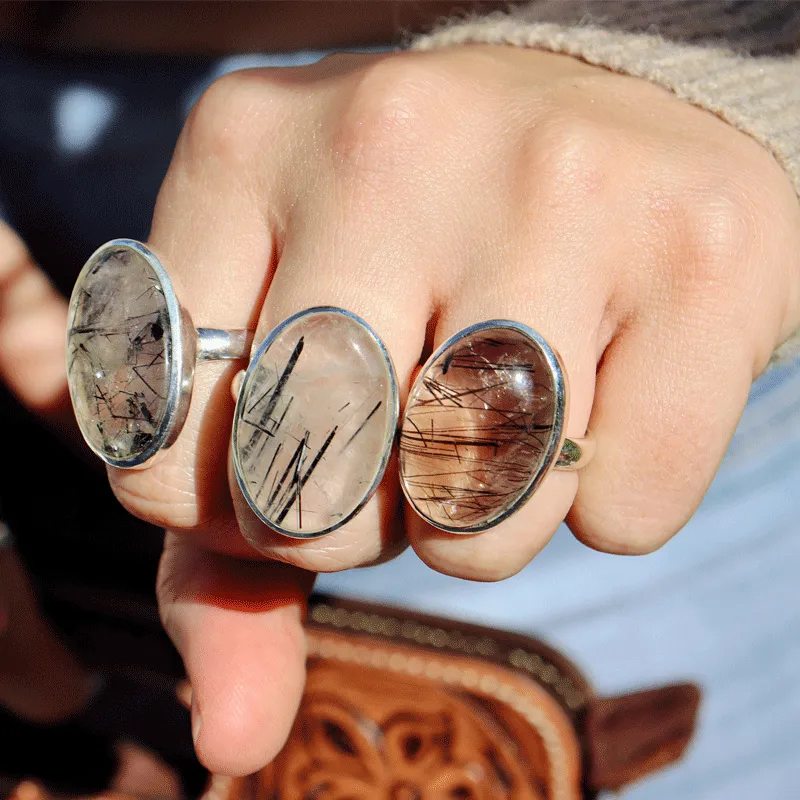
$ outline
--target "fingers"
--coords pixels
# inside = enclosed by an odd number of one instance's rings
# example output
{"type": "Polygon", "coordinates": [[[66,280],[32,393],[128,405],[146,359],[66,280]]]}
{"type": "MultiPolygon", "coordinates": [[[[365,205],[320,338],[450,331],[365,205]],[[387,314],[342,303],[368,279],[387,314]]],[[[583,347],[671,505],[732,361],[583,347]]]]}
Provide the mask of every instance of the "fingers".
{"type": "MultiPolygon", "coordinates": [[[[506,117],[505,101],[491,92],[475,92],[478,66],[485,69],[488,51],[444,55],[434,70],[428,56],[348,58],[291,73],[256,72],[216,85],[187,127],[159,202],[152,239],[172,266],[182,299],[200,326],[239,327],[257,324],[256,343],[291,314],[318,305],[337,306],[365,318],[394,357],[402,404],[429,333],[434,347],[463,327],[492,318],[515,319],[537,330],[563,357],[571,387],[566,436],[581,437],[589,424],[598,439],[596,462],[579,476],[553,472],[521,511],[485,533],[468,536],[447,535],[407,513],[407,534],[423,559],[438,570],[476,579],[498,579],[519,570],[543,545],[580,493],[570,520],[580,538],[598,547],[632,552],[654,546],[676,530],[701,498],[737,420],[753,369],[774,337],[747,327],[747,298],[756,297],[764,310],[764,275],[776,260],[750,251],[724,236],[736,230],[749,242],[770,241],[752,222],[752,193],[741,185],[732,189],[706,164],[713,154],[705,128],[722,124],[639,83],[621,83],[632,102],[621,110],[612,93],[598,106],[593,93],[606,96],[606,74],[574,94],[571,76],[538,116],[538,84],[523,80],[519,113],[506,117]],[[688,138],[631,114],[641,95],[658,105],[664,118],[696,131],[688,138]],[[725,217],[708,210],[721,196],[739,210],[725,217]],[[434,91],[454,100],[449,106],[429,102],[434,91]],[[756,340],[762,352],[754,356],[748,342],[756,340]],[[593,395],[599,361],[599,395],[593,395]]],[[[228,386],[237,366],[214,364],[197,369],[195,397],[183,434],[161,463],[139,473],[112,474],[119,498],[137,514],[176,530],[193,531],[198,546],[246,555],[239,528],[268,556],[311,570],[341,569],[386,558],[403,545],[395,462],[375,495],[352,521],[321,539],[293,541],[273,533],[255,517],[225,466],[233,407],[228,386]]],[[[787,317],[770,307],[766,317],[787,317]]]]}
{"type": "Polygon", "coordinates": [[[300,700],[305,674],[305,650],[302,623],[313,577],[285,564],[247,562],[201,551],[174,534],[168,534],[158,578],[158,596],[163,622],[184,661],[192,687],[192,723],[196,750],[201,761],[214,773],[229,775],[248,775],[272,760],[286,740],[300,700]]]}
{"type": "MultiPolygon", "coordinates": [[[[768,319],[779,319],[782,300],[777,293],[763,292],[763,308],[774,307],[775,315],[752,316],[745,298],[754,296],[756,288],[729,286],[729,293],[743,301],[721,307],[715,280],[708,280],[708,269],[696,263],[689,269],[703,279],[686,282],[678,267],[671,271],[673,285],[642,304],[639,311],[624,323],[604,354],[598,373],[597,390],[590,424],[598,443],[594,459],[580,474],[580,489],[567,522],[577,537],[594,548],[613,553],[637,554],[655,551],[683,527],[697,509],[716,472],[746,404],[752,382],[765,358],[754,343],[776,337],[759,329],[770,325],[768,319]]],[[[759,256],[749,250],[738,253],[731,249],[718,266],[726,284],[747,281],[741,261],[759,256]]],[[[724,222],[724,227],[736,231],[744,227],[724,222]]]]}
{"type": "MultiPolygon", "coordinates": [[[[270,280],[277,227],[272,191],[261,183],[261,174],[275,175],[273,154],[278,152],[264,143],[282,120],[280,100],[260,76],[237,76],[219,81],[200,99],[184,128],[158,199],[149,242],[167,268],[181,304],[188,310],[196,327],[253,328],[270,280]]],[[[141,471],[109,470],[110,480],[119,500],[135,514],[161,526],[185,530],[218,531],[203,541],[204,546],[229,551],[231,544],[219,530],[232,516],[226,473],[226,458],[233,408],[229,384],[242,363],[214,362],[200,364],[195,373],[191,406],[182,431],[174,445],[141,471]]]]}
{"type": "MultiPolygon", "coordinates": [[[[505,287],[492,291],[476,277],[467,279],[452,299],[437,325],[434,348],[469,325],[492,319],[508,319],[524,323],[540,334],[560,355],[567,373],[570,387],[565,430],[568,437],[584,436],[593,398],[597,330],[604,311],[604,299],[601,292],[586,295],[586,304],[568,289],[570,282],[552,283],[546,294],[535,290],[536,285],[548,286],[546,271],[525,261],[518,266],[507,264],[501,267],[512,276],[513,293],[505,287]]],[[[544,547],[566,515],[577,491],[578,477],[577,473],[551,472],[522,507],[509,517],[485,531],[471,534],[448,533],[433,526],[408,508],[406,512],[408,538],[419,555],[428,565],[444,573],[475,580],[498,580],[517,573],[544,547]]],[[[503,458],[499,451],[465,447],[456,453],[453,461],[439,463],[435,459],[424,461],[425,474],[445,474],[445,484],[453,480],[452,474],[461,471],[468,476],[478,469],[494,476],[491,462],[503,458]]],[[[476,382],[479,387],[492,386],[506,377],[500,370],[482,370],[476,382]]],[[[477,388],[478,410],[492,401],[477,388]]],[[[484,412],[479,410],[480,418],[475,424],[486,424],[484,412]]],[[[432,421],[438,433],[445,423],[432,421]]],[[[486,488],[491,491],[493,487],[491,477],[486,488]]]]}
{"type": "Polygon", "coordinates": [[[568,520],[571,530],[586,544],[608,553],[643,554],[659,548],[688,521],[701,501],[717,469],[747,401],[752,371],[752,353],[731,335],[721,348],[713,345],[714,335],[704,338],[709,348],[705,355],[690,361],[684,358],[691,345],[687,339],[699,335],[698,329],[648,321],[624,331],[608,349],[600,372],[591,426],[598,445],[593,461],[580,473],[580,489],[568,520]]]}
{"type": "Polygon", "coordinates": [[[496,244],[502,260],[475,268],[484,278],[471,278],[469,268],[462,286],[453,287],[436,331],[436,345],[467,325],[493,317],[517,319],[538,330],[563,357],[571,388],[565,435],[581,437],[588,426],[598,443],[594,460],[577,474],[551,473],[524,507],[494,528],[467,537],[442,533],[407,511],[408,538],[421,557],[436,570],[466,578],[496,580],[517,572],[540,550],[564,516],[578,537],[589,545],[610,552],[636,553],[653,551],[675,534],[695,511],[717,469],[746,402],[751,381],[767,360],[762,343],[780,341],[774,324],[785,316],[777,281],[765,287],[762,275],[785,271],[785,258],[754,217],[745,190],[720,183],[686,196],[671,206],[662,199],[664,176],[659,177],[652,195],[623,192],[604,177],[610,161],[585,130],[561,142],[546,141],[535,164],[541,199],[537,226],[543,234],[496,244]],[[757,296],[761,313],[753,315],[751,302],[757,296]]]}
{"type": "Polygon", "coordinates": [[[40,414],[51,415],[64,410],[67,404],[67,391],[63,341],[66,321],[67,304],[34,262],[21,240],[7,225],[0,221],[0,295],[2,299],[0,310],[0,377],[27,407],[40,414]]]}
{"type": "Polygon", "coordinates": [[[647,251],[635,262],[642,266],[627,280],[627,296],[620,292],[617,330],[599,365],[596,397],[590,424],[598,443],[594,460],[581,472],[579,492],[567,522],[575,534],[588,545],[608,552],[636,554],[654,551],[680,530],[696,510],[715,474],[745,406],[753,378],[764,368],[773,346],[785,336],[786,287],[797,283],[778,279],[788,269],[796,275],[798,225],[790,225],[778,206],[784,187],[761,183],[744,172],[741,176],[717,178],[675,199],[663,191],[668,179],[642,197],[630,239],[647,242],[647,251]]]}
{"type": "MultiPolygon", "coordinates": [[[[531,326],[562,354],[570,385],[565,435],[580,438],[589,427],[598,445],[593,460],[578,473],[551,472],[524,506],[510,517],[484,532],[467,535],[444,533],[407,510],[407,536],[422,560],[443,573],[479,580],[497,580],[518,572],[540,551],[565,516],[575,534],[589,546],[613,553],[647,553],[661,546],[685,524],[697,508],[720,463],[747,400],[756,357],[751,344],[756,338],[747,322],[714,312],[713,295],[681,290],[679,298],[656,299],[632,323],[620,327],[602,356],[595,393],[594,377],[598,340],[607,312],[607,299],[597,292],[594,303],[576,306],[576,298],[550,290],[544,303],[520,301],[520,296],[477,294],[468,282],[465,294],[444,313],[436,332],[436,345],[476,321],[508,315],[531,326]]],[[[444,466],[448,471],[473,468],[454,463],[444,466]]],[[[548,277],[541,271],[537,274],[544,284],[548,277]]],[[[519,274],[515,286],[523,284],[519,274]]]]}
{"type": "MultiPolygon", "coordinates": [[[[286,233],[285,245],[258,324],[256,344],[276,325],[298,311],[317,306],[335,306],[363,318],[381,338],[394,363],[402,399],[423,349],[427,324],[431,311],[431,291],[425,280],[409,281],[409,276],[418,273],[414,254],[403,248],[404,237],[386,204],[375,204],[370,214],[342,215],[338,207],[312,201],[302,211],[298,211],[293,225],[286,233]]],[[[293,540],[273,531],[259,521],[243,497],[232,474],[230,484],[239,524],[248,539],[257,543],[261,553],[316,571],[338,570],[391,557],[403,546],[402,518],[397,514],[399,495],[396,460],[393,456],[378,490],[353,519],[319,539],[293,540]]],[[[329,430],[311,432],[310,449],[318,450],[329,430]]],[[[335,441],[325,459],[333,459],[346,442],[335,441]]],[[[293,397],[295,404],[316,402],[313,397],[293,397]]],[[[315,358],[307,340],[302,359],[315,358]]],[[[363,377],[355,374],[350,379],[360,381],[363,377]]]]}

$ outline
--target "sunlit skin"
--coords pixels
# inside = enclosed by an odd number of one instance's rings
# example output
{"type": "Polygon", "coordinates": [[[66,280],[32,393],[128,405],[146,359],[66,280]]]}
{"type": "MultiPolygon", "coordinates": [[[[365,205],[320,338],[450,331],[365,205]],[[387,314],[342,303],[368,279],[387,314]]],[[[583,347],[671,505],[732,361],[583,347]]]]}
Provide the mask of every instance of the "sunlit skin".
{"type": "Polygon", "coordinates": [[[169,529],[159,584],[162,617],[186,664],[194,688],[193,715],[198,754],[215,771],[241,774],[257,769],[275,754],[287,736],[303,685],[303,600],[315,573],[382,561],[410,543],[433,569],[476,580],[497,580],[516,573],[538,553],[563,519],[588,546],[615,553],[643,553],[658,548],[692,516],[718,466],[756,376],[799,321],[797,248],[800,217],[791,184],[771,156],[747,136],[647,82],[608,73],[562,56],[497,47],[466,47],[432,54],[342,55],[296,70],[258,70],[223,78],[204,95],[186,124],[156,206],[151,240],[177,277],[193,319],[218,327],[256,327],[255,346],[277,322],[317,304],[343,307],[369,321],[395,359],[402,405],[421,359],[450,335],[479,320],[507,318],[532,326],[562,355],[572,390],[566,436],[581,437],[589,426],[598,440],[594,461],[579,474],[551,473],[521,511],[485,533],[459,537],[434,529],[410,511],[401,517],[395,466],[357,518],[322,539],[296,542],[271,532],[256,518],[232,481],[227,454],[233,406],[230,385],[237,366],[211,365],[199,377],[185,431],[164,460],[143,472],[110,472],[116,495],[133,513],[169,529]],[[260,542],[268,558],[259,560],[240,532],[260,542]]]}
{"type": "MultiPolygon", "coordinates": [[[[181,299],[199,325],[228,328],[256,327],[255,347],[270,328],[297,311],[321,304],[345,308],[369,321],[393,355],[403,404],[421,359],[458,330],[485,319],[515,319],[537,330],[562,356],[572,389],[566,435],[580,438],[589,427],[598,441],[594,461],[579,474],[552,473],[520,512],[481,535],[455,536],[433,529],[411,512],[401,515],[395,464],[359,517],[321,540],[291,541],[265,530],[231,480],[228,451],[233,405],[230,386],[238,365],[212,364],[197,374],[191,410],[181,437],[161,462],[140,472],[109,472],[116,495],[134,514],[168,529],[158,588],[163,623],[182,654],[193,688],[192,711],[197,750],[207,767],[228,774],[247,774],[269,761],[285,741],[302,691],[304,670],[303,612],[314,574],[386,560],[409,543],[434,570],[477,580],[499,580],[529,564],[565,517],[577,538],[600,551],[629,554],[651,552],[670,538],[692,516],[719,464],[742,410],[752,381],[765,367],[774,348],[800,324],[800,213],[791,183],[772,157],[747,135],[647,82],[606,72],[564,56],[487,45],[424,54],[339,55],[300,69],[251,71],[222,78],[203,96],[186,123],[155,208],[151,240],[181,287],[181,299]],[[240,535],[256,526],[267,555],[258,556],[240,535]]],[[[45,413],[59,394],[59,378],[3,351],[21,317],[0,317],[0,368],[6,381],[45,413]]],[[[63,308],[38,277],[31,277],[44,313],[54,323],[63,308]]],[[[24,254],[10,232],[4,231],[7,249],[24,254]]],[[[55,342],[40,338],[43,354],[55,342]]],[[[39,275],[22,254],[29,276],[39,275]]]]}

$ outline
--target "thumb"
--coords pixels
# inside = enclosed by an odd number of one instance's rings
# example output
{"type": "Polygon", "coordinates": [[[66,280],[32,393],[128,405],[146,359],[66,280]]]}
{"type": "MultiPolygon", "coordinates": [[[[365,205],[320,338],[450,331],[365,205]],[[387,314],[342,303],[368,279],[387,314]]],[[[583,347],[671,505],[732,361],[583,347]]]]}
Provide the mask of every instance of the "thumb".
{"type": "Polygon", "coordinates": [[[200,550],[174,534],[167,533],[159,574],[157,590],[162,621],[183,659],[192,687],[192,724],[196,751],[203,764],[215,774],[244,775],[254,772],[273,760],[286,741],[299,705],[305,678],[305,643],[302,622],[314,575],[290,566],[273,562],[249,562],[200,550]]]}

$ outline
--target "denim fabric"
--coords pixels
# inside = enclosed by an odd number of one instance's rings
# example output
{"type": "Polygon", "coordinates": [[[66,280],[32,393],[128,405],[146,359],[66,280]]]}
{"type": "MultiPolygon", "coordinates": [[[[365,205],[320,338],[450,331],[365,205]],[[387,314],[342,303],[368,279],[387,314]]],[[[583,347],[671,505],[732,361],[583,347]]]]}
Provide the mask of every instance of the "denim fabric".
{"type": "Polygon", "coordinates": [[[577,542],[564,526],[531,565],[515,577],[498,584],[474,584],[432,573],[411,551],[381,567],[319,577],[319,590],[411,606],[415,609],[539,635],[560,646],[584,667],[600,692],[615,693],[685,678],[700,682],[705,694],[697,740],[685,762],[625,792],[626,799],[645,800],[676,798],[683,800],[786,800],[800,795],[800,510],[800,366],[800,362],[777,369],[754,385],[748,406],[719,473],[697,514],[673,540],[653,555],[631,558],[596,553],[577,542]]]}
{"type": "MultiPolygon", "coordinates": [[[[632,559],[600,554],[579,545],[563,527],[539,557],[518,576],[498,584],[473,584],[432,573],[410,551],[386,566],[320,577],[318,588],[540,635],[560,646],[581,664],[602,693],[615,693],[680,679],[696,679],[706,690],[698,738],[686,761],[626,792],[630,799],[680,798],[684,800],[782,800],[800,796],[800,404],[800,365],[800,361],[775,369],[753,386],[750,402],[721,469],[698,513],[678,536],[656,554],[632,559]]],[[[38,60],[7,51],[0,58],[0,205],[65,293],[83,261],[99,243],[115,236],[146,238],[153,202],[185,114],[204,86],[227,70],[249,66],[288,66],[314,61],[320,53],[238,57],[221,61],[129,57],[38,60]]]]}

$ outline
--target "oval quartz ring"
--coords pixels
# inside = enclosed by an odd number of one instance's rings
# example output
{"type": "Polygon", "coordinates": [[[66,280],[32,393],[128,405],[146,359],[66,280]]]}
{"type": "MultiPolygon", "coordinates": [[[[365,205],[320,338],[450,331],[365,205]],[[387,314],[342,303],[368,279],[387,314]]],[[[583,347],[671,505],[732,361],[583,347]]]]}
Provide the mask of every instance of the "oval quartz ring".
{"type": "MultiPolygon", "coordinates": [[[[317,307],[295,314],[275,328],[255,353],[239,390],[234,421],[232,446],[234,469],[239,487],[253,511],[270,529],[294,538],[314,538],[332,532],[353,518],[369,499],[381,481],[390,456],[399,415],[397,384],[391,358],[377,335],[361,318],[336,307],[317,307]]],[[[261,542],[248,538],[253,547],[261,548],[261,542]]]]}
{"type": "Polygon", "coordinates": [[[563,433],[567,402],[566,378],[559,357],[539,334],[523,324],[505,320],[494,320],[469,327],[445,342],[424,365],[410,392],[401,427],[399,449],[401,485],[410,504],[430,525],[454,533],[480,532],[499,523],[521,507],[553,466],[574,469],[584,464],[590,452],[585,440],[564,440],[563,433]]]}
{"type": "Polygon", "coordinates": [[[89,446],[104,460],[113,466],[130,467],[146,461],[163,446],[165,437],[174,426],[183,366],[183,350],[180,340],[180,309],[164,269],[152,253],[134,241],[116,240],[100,247],[88,260],[75,284],[69,308],[68,335],[68,383],[78,424],[89,446]]]}
{"type": "Polygon", "coordinates": [[[195,328],[187,311],[180,306],[167,272],[155,254],[139,241],[119,239],[104,244],[88,260],[75,283],[69,307],[67,337],[67,370],[69,390],[79,428],[91,449],[110,466],[129,469],[145,464],[176,440],[189,409],[196,361],[243,358],[253,338],[247,331],[195,328]]]}

